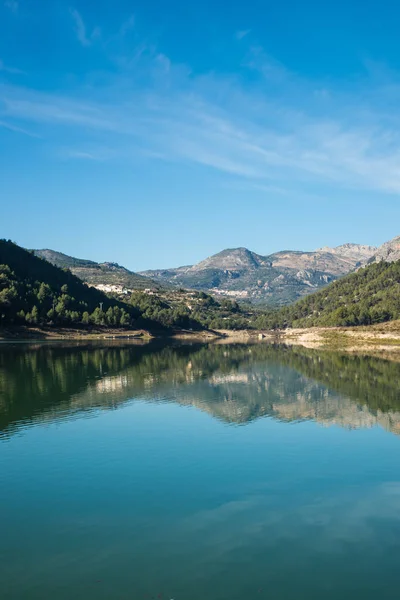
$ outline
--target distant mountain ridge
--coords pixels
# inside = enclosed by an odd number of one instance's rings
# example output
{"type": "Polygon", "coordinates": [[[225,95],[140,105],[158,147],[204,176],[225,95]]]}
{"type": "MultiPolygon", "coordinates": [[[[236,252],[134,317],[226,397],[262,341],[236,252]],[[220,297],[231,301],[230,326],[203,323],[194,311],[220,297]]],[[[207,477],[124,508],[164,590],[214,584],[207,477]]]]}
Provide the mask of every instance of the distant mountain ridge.
{"type": "Polygon", "coordinates": [[[312,252],[286,250],[263,256],[242,247],[238,248],[226,249],[194,265],[169,269],[144,271],[139,273],[161,283],[203,290],[217,295],[275,305],[282,305],[290,303],[317,290],[338,278],[369,262],[379,249],[373,246],[348,243],[335,248],[325,247],[312,252]]]}
{"type": "Polygon", "coordinates": [[[321,252],[333,254],[340,257],[353,259],[362,262],[368,260],[378,249],[377,247],[369,245],[364,245],[351,243],[347,243],[334,247],[324,247],[317,250],[317,252],[321,252]]]}
{"type": "Polygon", "coordinates": [[[161,285],[148,278],[131,271],[122,266],[117,263],[112,262],[96,263],[95,261],[77,258],[49,249],[33,250],[35,255],[46,260],[56,266],[70,269],[72,273],[85,282],[106,291],[108,287],[116,286],[122,288],[141,290],[149,288],[159,289],[161,285]]]}
{"type": "Polygon", "coordinates": [[[133,290],[142,290],[147,289],[160,290],[166,286],[180,287],[208,292],[216,296],[278,306],[289,304],[320,289],[339,278],[350,273],[367,264],[383,260],[391,262],[400,259],[400,236],[378,247],[362,244],[348,243],[335,247],[324,246],[314,251],[302,251],[284,250],[268,255],[261,255],[243,247],[225,249],[193,265],[188,265],[175,268],[149,270],[135,273],[116,263],[108,262],[101,263],[72,257],[49,249],[34,250],[35,254],[60,267],[69,269],[82,280],[105,291],[109,291],[111,286],[133,290]]]}
{"type": "Polygon", "coordinates": [[[380,246],[369,261],[370,262],[379,262],[383,260],[387,262],[392,262],[396,261],[400,259],[400,236],[398,236],[380,246]]]}

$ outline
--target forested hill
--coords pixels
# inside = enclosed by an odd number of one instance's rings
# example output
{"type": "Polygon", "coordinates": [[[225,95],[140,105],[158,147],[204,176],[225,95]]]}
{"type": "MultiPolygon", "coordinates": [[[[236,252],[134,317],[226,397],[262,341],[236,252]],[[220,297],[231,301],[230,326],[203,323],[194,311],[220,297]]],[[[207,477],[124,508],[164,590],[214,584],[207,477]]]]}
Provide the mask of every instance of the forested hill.
{"type": "Polygon", "coordinates": [[[61,269],[27,251],[10,241],[0,240],[0,313],[1,325],[20,324],[55,324],[65,326],[78,324],[87,325],[91,323],[98,325],[128,326],[141,314],[138,310],[108,296],[96,289],[86,285],[69,271],[61,269]]]}
{"type": "Polygon", "coordinates": [[[259,317],[257,325],[262,328],[277,327],[346,326],[374,324],[400,318],[400,261],[390,263],[382,262],[370,265],[331,284],[322,290],[300,300],[292,305],[259,317]]]}
{"type": "Polygon", "coordinates": [[[115,296],[107,295],[99,290],[84,283],[68,269],[62,269],[9,241],[0,240],[0,326],[25,325],[76,327],[84,327],[93,325],[111,327],[132,327],[136,329],[147,329],[151,331],[181,329],[199,330],[210,327],[231,328],[243,328],[252,327],[253,314],[249,313],[234,302],[226,299],[219,302],[203,292],[191,292],[183,290],[170,291],[164,290],[158,296],[154,293],[137,292],[115,296]]]}

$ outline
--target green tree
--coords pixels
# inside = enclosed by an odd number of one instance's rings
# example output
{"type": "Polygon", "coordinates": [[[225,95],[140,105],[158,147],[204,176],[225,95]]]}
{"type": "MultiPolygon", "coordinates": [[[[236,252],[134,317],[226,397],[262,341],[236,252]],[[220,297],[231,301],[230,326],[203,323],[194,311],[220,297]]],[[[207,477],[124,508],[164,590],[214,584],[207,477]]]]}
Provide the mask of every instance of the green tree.
{"type": "Polygon", "coordinates": [[[37,306],[35,305],[32,310],[31,315],[31,321],[29,321],[33,324],[38,324],[39,320],[39,312],[37,306]]]}
{"type": "Polygon", "coordinates": [[[43,282],[40,284],[37,296],[38,299],[41,304],[45,302],[47,300],[51,299],[51,289],[49,285],[43,282]]]}
{"type": "Polygon", "coordinates": [[[123,309],[121,311],[120,321],[120,325],[124,327],[129,326],[130,324],[130,317],[128,313],[123,309]]]}
{"type": "Polygon", "coordinates": [[[90,317],[91,322],[95,324],[96,325],[105,325],[106,320],[105,319],[105,313],[99,308],[101,307],[96,307],[96,308],[93,312],[90,317]]]}

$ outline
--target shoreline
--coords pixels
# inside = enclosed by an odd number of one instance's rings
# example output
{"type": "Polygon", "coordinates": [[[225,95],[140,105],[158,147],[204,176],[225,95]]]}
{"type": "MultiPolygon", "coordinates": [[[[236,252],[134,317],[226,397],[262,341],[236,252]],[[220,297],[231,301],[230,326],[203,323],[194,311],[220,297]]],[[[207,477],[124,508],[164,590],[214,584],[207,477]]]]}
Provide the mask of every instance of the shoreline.
{"type": "Polygon", "coordinates": [[[280,338],[286,345],[297,345],[309,348],[331,350],[335,350],[348,353],[373,352],[387,352],[395,354],[400,352],[400,321],[397,320],[379,324],[367,326],[351,327],[336,327],[332,328],[324,327],[318,327],[303,329],[288,329],[281,332],[280,338]]]}
{"type": "Polygon", "coordinates": [[[0,329],[0,342],[25,341],[34,341],[93,340],[124,340],[141,341],[145,342],[156,339],[193,340],[197,341],[238,340],[244,341],[256,339],[260,336],[271,339],[276,337],[273,332],[262,332],[251,330],[204,330],[198,331],[182,330],[151,332],[144,330],[126,330],[107,328],[92,328],[88,330],[75,328],[49,327],[31,327],[19,326],[0,329]]]}
{"type": "Polygon", "coordinates": [[[119,340],[146,343],[152,340],[168,340],[223,343],[280,343],[292,346],[329,350],[334,350],[348,353],[371,352],[400,353],[400,320],[370,326],[356,327],[322,327],[290,329],[276,331],[266,330],[204,330],[200,331],[178,330],[167,332],[150,332],[146,330],[130,330],[95,328],[89,330],[66,328],[12,327],[0,331],[0,342],[80,341],[103,340],[115,341],[119,340]]]}

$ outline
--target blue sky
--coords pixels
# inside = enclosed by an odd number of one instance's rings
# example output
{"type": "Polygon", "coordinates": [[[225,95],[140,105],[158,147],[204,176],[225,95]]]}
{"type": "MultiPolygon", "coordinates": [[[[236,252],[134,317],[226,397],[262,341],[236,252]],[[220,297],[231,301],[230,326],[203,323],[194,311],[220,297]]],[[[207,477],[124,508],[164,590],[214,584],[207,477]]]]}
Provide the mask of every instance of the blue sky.
{"type": "Polygon", "coordinates": [[[1,235],[27,247],[53,248],[82,258],[116,261],[134,270],[194,263],[226,247],[245,246],[264,255],[282,249],[310,249],[352,241],[377,245],[400,233],[400,5],[386,1],[267,1],[211,2],[100,0],[0,0],[0,121],[1,235]]]}

